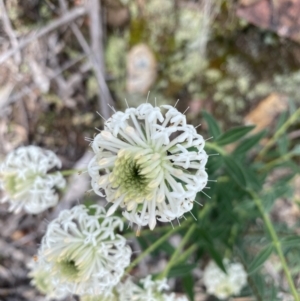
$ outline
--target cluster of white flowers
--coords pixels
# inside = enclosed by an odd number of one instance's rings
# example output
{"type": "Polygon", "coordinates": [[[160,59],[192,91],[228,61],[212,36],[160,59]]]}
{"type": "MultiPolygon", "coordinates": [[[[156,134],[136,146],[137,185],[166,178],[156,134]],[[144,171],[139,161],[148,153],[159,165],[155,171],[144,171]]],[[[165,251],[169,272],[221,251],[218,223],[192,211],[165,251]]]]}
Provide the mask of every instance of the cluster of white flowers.
{"type": "MultiPolygon", "coordinates": [[[[50,222],[35,259],[30,264],[31,283],[37,287],[39,291],[46,295],[46,299],[62,299],[72,294],[80,295],[81,301],[187,301],[187,297],[178,297],[173,293],[168,295],[163,291],[169,288],[165,279],[155,281],[149,276],[141,280],[139,287],[129,279],[122,283],[125,269],[130,264],[131,250],[126,244],[126,239],[115,232],[123,229],[123,221],[118,217],[111,216],[119,206],[123,209],[123,214],[130,222],[138,225],[138,230],[147,224],[153,230],[157,221],[168,222],[181,217],[192,209],[196,194],[206,186],[208,178],[205,168],[208,157],[204,149],[205,142],[202,136],[198,134],[193,126],[186,123],[186,117],[174,107],[166,105],[161,108],[145,103],[136,108],[129,108],[124,112],[117,112],[105,122],[104,130],[93,139],[92,147],[95,154],[88,167],[88,171],[92,179],[92,186],[96,194],[107,197],[107,201],[113,205],[106,211],[102,206],[94,205],[87,208],[81,205],[62,211],[57,218],[50,222]]],[[[61,167],[61,162],[53,152],[33,146],[19,148],[8,155],[4,162],[0,165],[0,188],[5,193],[2,202],[9,202],[11,211],[18,212],[23,209],[30,213],[39,213],[48,208],[56,205],[58,201],[57,189],[63,188],[66,182],[61,173],[54,170],[61,167]]]]}
{"type": "Polygon", "coordinates": [[[170,294],[166,294],[162,291],[170,289],[165,278],[161,280],[156,281],[151,279],[151,276],[147,276],[146,278],[140,280],[140,286],[136,285],[130,278],[127,278],[125,282],[120,282],[115,288],[110,296],[105,296],[101,295],[95,296],[82,296],[80,300],[83,301],[189,301],[185,296],[177,297],[174,293],[170,294]]]}
{"type": "Polygon", "coordinates": [[[105,129],[93,139],[92,147],[95,155],[89,164],[88,170],[92,180],[92,185],[94,192],[103,197],[106,193],[107,201],[112,203],[107,215],[113,214],[118,206],[124,208],[123,216],[140,227],[148,224],[151,230],[156,226],[156,220],[168,222],[180,217],[192,209],[196,194],[206,186],[208,177],[205,168],[208,157],[204,149],[205,142],[202,136],[197,133],[194,126],[186,124],[186,117],[175,108],[168,105],[161,106],[168,111],[163,115],[160,107],[153,107],[150,103],[145,103],[136,108],[129,108],[124,112],[118,112],[105,122],[105,129]]]}
{"type": "Polygon", "coordinates": [[[124,283],[120,283],[117,288],[118,293],[120,297],[119,301],[120,300],[125,301],[188,301],[187,297],[178,297],[173,293],[168,295],[162,292],[167,289],[168,291],[169,287],[166,279],[159,280],[155,281],[151,279],[151,276],[147,276],[146,278],[140,280],[142,287],[138,286],[132,282],[129,278],[124,283]]]}
{"type": "Polygon", "coordinates": [[[52,169],[61,167],[61,163],[57,156],[50,150],[45,150],[35,146],[29,146],[25,147],[21,147],[10,153],[2,164],[0,164],[0,189],[4,191],[4,196],[1,202],[9,202],[10,204],[9,210],[17,213],[23,209],[29,213],[37,214],[48,208],[56,205],[58,201],[58,196],[56,192],[57,188],[63,188],[65,185],[65,181],[61,174],[58,172],[47,174],[48,171],[52,169]]]}
{"type": "Polygon", "coordinates": [[[203,280],[206,287],[208,293],[214,295],[220,299],[223,300],[233,295],[238,295],[243,287],[247,282],[247,274],[243,267],[240,263],[230,263],[228,259],[224,259],[223,263],[226,270],[227,274],[226,274],[217,266],[215,262],[211,261],[209,263],[206,267],[204,271],[203,280]]]}
{"type": "Polygon", "coordinates": [[[111,293],[113,294],[107,295],[95,295],[97,296],[91,295],[85,295],[80,298],[80,301],[120,301],[115,294],[111,293]]]}
{"type": "Polygon", "coordinates": [[[131,250],[126,244],[126,239],[120,235],[114,233],[116,229],[122,230],[123,226],[122,220],[117,217],[106,217],[106,212],[104,208],[97,205],[91,206],[89,211],[84,205],[78,205],[69,210],[62,211],[57,218],[48,225],[47,231],[43,239],[40,247],[38,260],[43,264],[43,261],[50,266],[51,274],[67,292],[80,295],[98,295],[102,294],[105,297],[111,295],[111,289],[118,284],[124,273],[124,269],[130,264],[131,250]]]}

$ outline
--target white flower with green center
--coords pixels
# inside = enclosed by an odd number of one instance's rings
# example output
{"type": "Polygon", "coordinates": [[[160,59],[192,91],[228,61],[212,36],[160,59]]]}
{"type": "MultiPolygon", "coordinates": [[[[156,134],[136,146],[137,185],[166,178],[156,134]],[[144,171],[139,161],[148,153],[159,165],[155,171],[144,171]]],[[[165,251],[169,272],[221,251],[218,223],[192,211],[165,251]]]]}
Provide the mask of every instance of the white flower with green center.
{"type": "Polygon", "coordinates": [[[130,221],[137,224],[139,228],[148,224],[151,230],[156,226],[156,220],[168,222],[180,217],[192,209],[196,194],[206,186],[208,177],[205,168],[208,157],[204,149],[205,142],[202,136],[198,134],[193,126],[186,124],[186,116],[170,105],[161,106],[167,112],[163,115],[160,108],[147,103],[141,105],[137,108],[129,108],[124,112],[118,112],[105,122],[105,129],[93,139],[92,147],[95,154],[88,167],[89,174],[92,178],[92,186],[95,192],[102,197],[106,195],[107,200],[113,204],[108,211],[108,215],[113,214],[118,206],[124,208],[123,215],[130,221]]]}
{"type": "Polygon", "coordinates": [[[48,225],[47,231],[42,241],[41,246],[40,253],[44,260],[51,265],[52,275],[58,279],[60,283],[65,283],[70,293],[81,295],[99,295],[107,293],[118,283],[123,275],[125,268],[130,264],[131,250],[126,244],[126,239],[119,234],[115,234],[115,229],[123,230],[123,223],[121,219],[117,217],[106,217],[106,212],[104,208],[96,205],[91,206],[89,211],[85,206],[81,205],[68,210],[62,211],[57,218],[48,225]]]}
{"type": "Polygon", "coordinates": [[[125,301],[188,301],[187,297],[178,297],[173,293],[169,295],[162,292],[169,289],[166,278],[156,281],[152,280],[150,275],[145,278],[140,280],[141,286],[136,285],[129,279],[126,280],[125,283],[121,283],[117,286],[117,290],[120,297],[119,301],[120,300],[125,301]]]}
{"type": "Polygon", "coordinates": [[[51,271],[51,265],[42,260],[37,257],[36,261],[33,261],[28,264],[30,271],[28,275],[31,279],[31,284],[37,288],[37,290],[46,296],[46,300],[57,299],[63,299],[70,295],[66,289],[65,285],[58,282],[57,279],[52,276],[51,271]]]}
{"type": "Polygon", "coordinates": [[[61,162],[57,156],[50,150],[45,150],[35,146],[28,146],[26,147],[21,147],[8,154],[4,162],[0,166],[0,189],[4,191],[4,196],[1,202],[9,202],[10,204],[9,210],[16,213],[24,209],[26,212],[36,214],[41,212],[48,208],[56,205],[58,201],[58,196],[55,189],[60,189],[65,187],[65,181],[60,172],[55,172],[47,173],[52,169],[61,167],[61,162]]]}
{"type": "Polygon", "coordinates": [[[113,294],[107,296],[105,295],[96,295],[98,296],[88,295],[82,296],[80,299],[80,301],[119,301],[122,299],[116,298],[118,297],[113,294]]]}
{"type": "Polygon", "coordinates": [[[243,266],[239,263],[230,263],[228,259],[222,260],[227,273],[226,274],[217,266],[215,262],[211,261],[209,263],[206,267],[204,271],[203,277],[203,281],[208,293],[214,295],[218,298],[224,300],[234,295],[238,295],[247,282],[247,274],[245,271],[243,266]]]}

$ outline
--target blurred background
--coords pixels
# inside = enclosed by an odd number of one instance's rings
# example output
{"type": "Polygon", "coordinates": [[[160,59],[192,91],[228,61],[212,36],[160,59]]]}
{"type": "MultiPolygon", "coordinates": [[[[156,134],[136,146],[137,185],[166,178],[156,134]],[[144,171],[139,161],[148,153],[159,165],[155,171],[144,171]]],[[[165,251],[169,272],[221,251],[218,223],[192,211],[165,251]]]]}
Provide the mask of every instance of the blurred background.
{"type": "MultiPolygon", "coordinates": [[[[255,132],[272,128],[281,114],[289,109],[290,101],[299,107],[300,65],[300,2],[295,0],[87,0],[0,0],[0,161],[8,153],[19,146],[32,144],[53,150],[61,158],[64,168],[85,167],[92,155],[85,137],[92,138],[97,128],[101,128],[104,120],[96,114],[96,110],[106,119],[116,110],[126,108],[125,98],[130,106],[137,106],[147,99],[153,104],[174,104],[179,99],[177,107],[181,112],[185,111],[189,122],[195,126],[202,122],[201,112],[205,110],[212,114],[225,129],[244,124],[256,124],[255,132]]],[[[45,219],[51,219],[62,209],[85,197],[84,193],[90,188],[88,176],[74,176],[70,181],[64,200],[58,208],[34,218],[25,214],[7,216],[5,204],[0,206],[0,300],[39,300],[27,277],[26,261],[35,254],[36,246],[46,226],[45,219]]],[[[298,206],[285,206],[292,211],[286,219],[299,218],[298,206]]],[[[287,136],[292,140],[300,137],[300,129],[294,128],[287,136]]],[[[205,123],[197,131],[207,137],[207,129],[205,123]]]]}

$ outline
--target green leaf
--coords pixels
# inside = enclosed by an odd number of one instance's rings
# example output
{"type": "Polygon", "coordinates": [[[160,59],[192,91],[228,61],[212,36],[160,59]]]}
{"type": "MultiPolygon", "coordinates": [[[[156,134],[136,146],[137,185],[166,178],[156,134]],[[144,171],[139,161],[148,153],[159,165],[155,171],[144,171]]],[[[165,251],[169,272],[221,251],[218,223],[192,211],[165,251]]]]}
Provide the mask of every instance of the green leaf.
{"type": "Polygon", "coordinates": [[[297,105],[296,107],[295,101],[289,98],[288,100],[289,106],[289,112],[291,116],[297,109],[297,105]]]}
{"type": "Polygon", "coordinates": [[[184,277],[183,278],[183,286],[186,293],[189,297],[191,301],[194,301],[194,280],[191,274],[189,274],[184,277]]]}
{"type": "Polygon", "coordinates": [[[169,278],[173,277],[177,277],[181,276],[186,275],[192,271],[196,266],[195,264],[181,264],[183,265],[179,265],[172,267],[169,273],[169,278]]]}
{"type": "Polygon", "coordinates": [[[291,151],[293,155],[300,155],[300,145],[296,145],[292,150],[293,151],[291,151]]]}
{"type": "Polygon", "coordinates": [[[285,247],[296,247],[300,248],[300,236],[289,236],[291,237],[283,238],[281,241],[282,246],[285,247]]]}
{"type": "Polygon", "coordinates": [[[275,131],[273,132],[275,132],[284,124],[287,119],[288,115],[286,111],[281,114],[280,115],[277,122],[275,129],[275,131]]]}
{"type": "Polygon", "coordinates": [[[205,111],[203,111],[202,114],[203,118],[204,118],[208,125],[208,130],[210,135],[212,135],[214,139],[216,139],[221,135],[221,131],[219,126],[215,119],[214,119],[212,115],[205,111]]]}
{"type": "Polygon", "coordinates": [[[272,254],[273,250],[273,246],[271,245],[266,247],[265,247],[256,257],[252,262],[249,267],[248,269],[248,273],[250,274],[254,272],[263,265],[263,264],[269,257],[272,254]]]}
{"type": "Polygon", "coordinates": [[[208,229],[200,228],[197,232],[199,238],[195,239],[196,242],[207,251],[210,256],[216,263],[223,272],[226,273],[226,270],[223,264],[223,256],[214,248],[215,244],[213,240],[210,232],[208,229]]]}
{"type": "Polygon", "coordinates": [[[266,132],[265,130],[263,131],[262,131],[257,134],[251,136],[241,141],[234,151],[233,153],[236,155],[239,154],[245,153],[253,147],[258,144],[259,141],[265,136],[266,132]]]}
{"type": "Polygon", "coordinates": [[[228,156],[224,156],[223,159],[224,159],[225,167],[229,175],[237,184],[243,188],[245,188],[247,185],[246,177],[241,166],[238,162],[238,161],[228,156]]]}
{"type": "Polygon", "coordinates": [[[276,195],[273,194],[275,193],[270,193],[268,194],[267,194],[263,196],[262,195],[263,207],[265,212],[270,212],[270,211],[272,208],[276,199],[276,195]]]}
{"type": "Polygon", "coordinates": [[[257,174],[257,171],[251,169],[246,167],[247,168],[243,168],[243,171],[246,176],[246,179],[248,187],[251,188],[256,191],[260,191],[264,182],[264,179],[262,175],[257,174]]]}
{"type": "Polygon", "coordinates": [[[223,160],[222,156],[211,156],[208,161],[206,166],[208,174],[211,176],[220,169],[223,164],[223,160]]]}
{"type": "Polygon", "coordinates": [[[278,140],[277,143],[280,155],[284,155],[288,153],[289,139],[287,134],[282,135],[278,140]]]}
{"type": "Polygon", "coordinates": [[[223,263],[223,256],[216,251],[216,250],[212,245],[208,245],[207,247],[209,254],[213,259],[220,269],[224,271],[224,273],[227,273],[226,269],[223,263]]]}
{"type": "Polygon", "coordinates": [[[241,127],[237,127],[233,128],[219,136],[217,140],[216,141],[217,144],[221,146],[229,144],[234,142],[238,140],[244,136],[252,130],[256,126],[239,126],[241,127]]]}
{"type": "Polygon", "coordinates": [[[276,200],[277,199],[281,197],[287,196],[288,198],[290,191],[291,193],[292,189],[288,182],[288,181],[290,177],[286,177],[278,181],[274,184],[274,188],[271,190],[266,191],[262,196],[263,206],[265,211],[268,212],[271,210],[276,200]]]}

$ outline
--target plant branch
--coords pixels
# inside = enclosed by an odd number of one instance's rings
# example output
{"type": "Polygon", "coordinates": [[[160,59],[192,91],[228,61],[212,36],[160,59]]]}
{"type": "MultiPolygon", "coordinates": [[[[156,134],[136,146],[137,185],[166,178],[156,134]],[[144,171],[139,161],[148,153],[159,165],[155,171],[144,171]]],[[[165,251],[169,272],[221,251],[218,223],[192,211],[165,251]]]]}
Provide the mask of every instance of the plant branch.
{"type": "Polygon", "coordinates": [[[167,265],[164,270],[160,275],[158,278],[162,279],[167,277],[169,272],[172,267],[177,261],[179,253],[181,252],[184,246],[188,241],[195,230],[196,229],[196,225],[194,222],[183,238],[173,254],[172,255],[167,265]]]}
{"type": "Polygon", "coordinates": [[[220,154],[224,156],[225,154],[226,156],[226,154],[225,150],[221,147],[214,143],[209,142],[205,142],[205,147],[215,150],[220,154]]]}
{"type": "Polygon", "coordinates": [[[272,240],[274,246],[280,259],[283,269],[285,275],[287,279],[290,289],[295,301],[300,301],[299,296],[299,295],[296,289],[290,272],[285,258],[282,250],[280,241],[279,240],[275,230],[269,216],[264,210],[261,199],[258,196],[254,191],[248,190],[249,193],[252,197],[262,216],[265,224],[272,240]]]}
{"type": "MultiPolygon", "coordinates": [[[[132,262],[128,268],[126,269],[125,274],[129,274],[132,269],[142,260],[149,254],[159,247],[162,243],[163,243],[173,234],[182,229],[182,227],[175,227],[177,228],[173,228],[170,230],[145,250],[133,261],[132,262]]],[[[183,224],[184,224],[187,222],[185,221],[183,224]]]]}
{"type": "Polygon", "coordinates": [[[59,172],[64,176],[67,176],[76,174],[80,175],[82,173],[88,171],[85,169],[72,169],[68,170],[63,170],[59,172]]]}
{"type": "Polygon", "coordinates": [[[300,108],[297,109],[289,118],[276,132],[274,135],[266,144],[257,155],[256,160],[259,159],[261,159],[274,144],[276,144],[276,143],[280,136],[282,136],[291,125],[297,121],[300,117],[300,108]]]}

